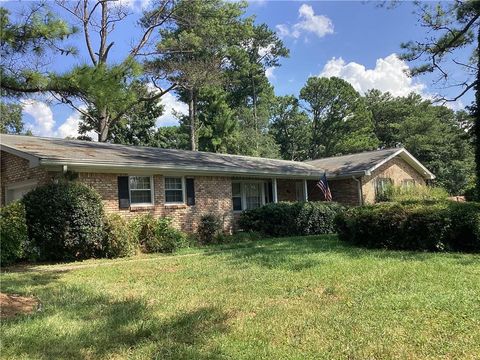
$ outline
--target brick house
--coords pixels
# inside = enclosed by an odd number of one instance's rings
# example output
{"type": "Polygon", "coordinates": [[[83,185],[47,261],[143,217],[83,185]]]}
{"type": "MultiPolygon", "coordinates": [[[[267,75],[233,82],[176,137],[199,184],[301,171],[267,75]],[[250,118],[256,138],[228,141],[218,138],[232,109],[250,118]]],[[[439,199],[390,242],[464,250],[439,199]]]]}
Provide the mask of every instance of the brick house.
{"type": "Polygon", "coordinates": [[[236,218],[241,211],[258,207],[268,202],[287,201],[323,201],[323,196],[316,184],[321,176],[326,172],[334,201],[351,205],[375,202],[375,192],[389,183],[410,186],[415,184],[422,185],[435,176],[403,148],[389,149],[303,162],[145,147],[128,146],[104,143],[11,135],[0,135],[1,163],[1,205],[16,200],[36,186],[54,181],[68,171],[78,174],[78,180],[93,187],[103,199],[106,211],[119,213],[125,216],[133,216],[140,213],[149,212],[157,216],[170,216],[175,226],[186,231],[194,231],[201,216],[211,212],[223,219],[225,232],[233,228],[236,218]]]}

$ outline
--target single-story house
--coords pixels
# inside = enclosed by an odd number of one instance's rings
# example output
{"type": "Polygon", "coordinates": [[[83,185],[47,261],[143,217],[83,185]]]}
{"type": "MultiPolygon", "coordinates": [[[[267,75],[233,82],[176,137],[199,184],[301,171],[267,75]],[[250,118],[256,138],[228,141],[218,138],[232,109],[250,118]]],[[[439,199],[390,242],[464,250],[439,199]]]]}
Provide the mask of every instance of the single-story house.
{"type": "Polygon", "coordinates": [[[409,185],[418,184],[423,185],[435,176],[403,148],[388,149],[302,162],[231,155],[113,144],[73,140],[14,135],[0,135],[1,163],[1,205],[16,200],[35,187],[56,180],[69,170],[79,175],[77,180],[87,184],[96,189],[104,201],[106,211],[119,213],[128,216],[144,212],[150,212],[157,216],[168,216],[172,218],[174,225],[186,231],[194,231],[201,216],[207,213],[214,213],[223,219],[225,232],[231,230],[239,213],[246,209],[252,209],[269,202],[292,201],[324,200],[322,192],[316,185],[322,175],[326,173],[334,201],[352,205],[375,202],[375,193],[388,183],[409,185]]]}

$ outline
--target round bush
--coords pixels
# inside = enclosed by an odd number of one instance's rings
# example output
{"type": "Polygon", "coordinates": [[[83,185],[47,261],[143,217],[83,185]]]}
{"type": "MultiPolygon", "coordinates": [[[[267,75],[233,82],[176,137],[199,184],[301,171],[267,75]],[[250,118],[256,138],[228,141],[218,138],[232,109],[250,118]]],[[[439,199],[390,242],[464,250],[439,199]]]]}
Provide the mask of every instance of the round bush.
{"type": "Polygon", "coordinates": [[[138,240],[130,224],[121,216],[117,214],[107,214],[104,219],[104,226],[103,252],[106,257],[113,258],[130,256],[136,253],[138,246],[138,240]]]}
{"type": "Polygon", "coordinates": [[[221,230],[222,226],[221,219],[213,214],[208,214],[201,217],[200,223],[197,230],[197,237],[200,244],[211,244],[215,242],[221,230]]]}
{"type": "Polygon", "coordinates": [[[7,266],[23,258],[24,254],[24,248],[28,241],[27,232],[27,228],[25,218],[25,210],[23,204],[19,202],[14,202],[0,209],[0,237],[1,241],[0,262],[1,266],[7,266]]]}
{"type": "Polygon", "coordinates": [[[156,219],[150,214],[137,217],[133,223],[138,239],[143,251],[149,253],[160,252],[165,253],[169,253],[182,246],[187,242],[185,234],[171,226],[171,219],[167,218],[160,218],[156,219]]]}
{"type": "Polygon", "coordinates": [[[62,182],[38,187],[27,194],[22,201],[25,206],[26,220],[30,242],[29,252],[32,257],[41,260],[61,260],[84,259],[101,255],[102,249],[103,231],[102,227],[103,217],[103,208],[100,196],[91,188],[81,183],[75,182],[62,182]]]}

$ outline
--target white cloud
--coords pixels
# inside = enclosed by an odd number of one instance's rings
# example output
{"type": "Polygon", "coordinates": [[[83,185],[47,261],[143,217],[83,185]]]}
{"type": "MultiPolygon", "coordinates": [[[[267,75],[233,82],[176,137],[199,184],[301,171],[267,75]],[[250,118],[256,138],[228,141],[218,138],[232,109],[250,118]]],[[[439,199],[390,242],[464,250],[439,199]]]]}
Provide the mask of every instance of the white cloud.
{"type": "Polygon", "coordinates": [[[125,6],[130,8],[136,11],[141,11],[141,10],[146,8],[150,4],[152,0],[117,0],[117,4],[121,6],[125,6]]]}
{"type": "MultiPolygon", "coordinates": [[[[80,113],[77,111],[73,111],[69,117],[56,129],[55,129],[57,122],[54,118],[53,112],[48,104],[42,101],[29,99],[22,101],[23,107],[23,113],[33,117],[33,122],[27,122],[26,126],[35,136],[54,137],[64,138],[67,137],[76,137],[80,135],[78,131],[80,120],[80,113]]],[[[92,131],[85,134],[96,141],[97,137],[96,132],[92,131]]]]}
{"type": "Polygon", "coordinates": [[[265,71],[265,76],[271,81],[275,79],[275,75],[274,73],[275,67],[268,67],[265,71]]]}
{"type": "MultiPolygon", "coordinates": [[[[79,131],[79,127],[81,115],[78,111],[73,111],[71,115],[67,118],[63,124],[58,127],[54,134],[55,137],[65,138],[68,137],[77,137],[80,135],[78,129],[79,131]]],[[[90,137],[93,141],[97,141],[98,136],[95,131],[90,131],[83,135],[90,137]]]]}
{"type": "Polygon", "coordinates": [[[41,136],[52,136],[55,123],[53,118],[53,114],[49,106],[45,103],[40,101],[34,100],[22,100],[23,108],[23,112],[33,117],[34,122],[26,126],[31,130],[33,134],[41,136]]]}
{"type": "Polygon", "coordinates": [[[353,62],[346,63],[342,58],[333,58],[328,61],[319,75],[321,77],[339,77],[349,82],[358,91],[363,94],[370,89],[377,89],[383,92],[387,91],[396,96],[406,96],[411,92],[415,92],[427,97],[430,95],[425,94],[425,85],[414,81],[406,72],[409,68],[407,64],[398,58],[396,54],[392,54],[384,58],[378,58],[374,69],[366,69],[364,65],[353,62]]]}
{"type": "Polygon", "coordinates": [[[333,33],[334,29],[333,22],[327,16],[321,15],[316,15],[311,5],[302,4],[299,9],[299,21],[290,27],[285,24],[280,24],[276,25],[277,32],[280,37],[292,37],[296,39],[305,33],[312,33],[320,38],[333,33]]]}
{"type": "Polygon", "coordinates": [[[164,114],[158,118],[156,124],[158,127],[163,126],[167,126],[178,125],[178,120],[173,114],[173,112],[184,114],[188,114],[188,105],[184,103],[177,99],[178,98],[169,92],[161,97],[161,102],[164,107],[164,114]]]}

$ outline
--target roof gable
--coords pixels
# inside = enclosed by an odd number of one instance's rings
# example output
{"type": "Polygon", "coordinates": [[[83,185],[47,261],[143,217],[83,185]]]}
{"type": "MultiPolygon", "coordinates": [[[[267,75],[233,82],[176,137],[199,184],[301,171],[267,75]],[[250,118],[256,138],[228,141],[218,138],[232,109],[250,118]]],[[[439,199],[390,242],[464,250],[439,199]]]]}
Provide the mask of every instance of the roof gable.
{"type": "Polygon", "coordinates": [[[400,157],[417,171],[426,179],[433,179],[436,177],[412,155],[405,148],[391,148],[379,150],[359,153],[325,158],[305,162],[327,172],[327,177],[337,177],[369,175],[376,169],[395,157],[400,157]]]}

